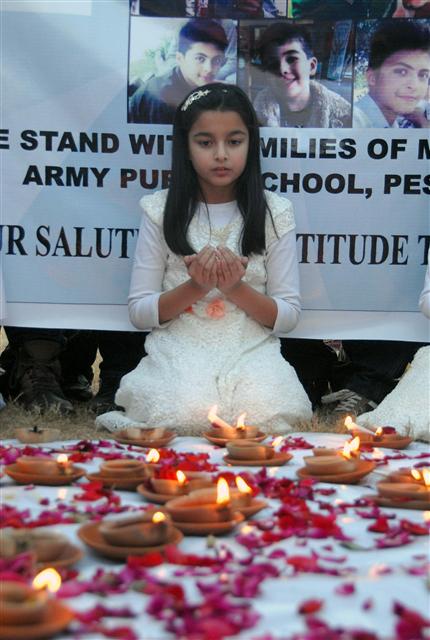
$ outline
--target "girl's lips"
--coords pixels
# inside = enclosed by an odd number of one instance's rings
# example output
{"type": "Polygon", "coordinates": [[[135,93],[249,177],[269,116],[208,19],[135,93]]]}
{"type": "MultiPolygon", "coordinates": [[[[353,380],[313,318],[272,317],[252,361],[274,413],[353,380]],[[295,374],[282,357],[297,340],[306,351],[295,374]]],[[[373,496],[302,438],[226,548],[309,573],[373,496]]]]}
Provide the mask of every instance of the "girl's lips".
{"type": "Polygon", "coordinates": [[[230,169],[222,167],[221,169],[221,167],[213,169],[213,172],[217,174],[222,175],[226,174],[230,172],[230,169]]]}

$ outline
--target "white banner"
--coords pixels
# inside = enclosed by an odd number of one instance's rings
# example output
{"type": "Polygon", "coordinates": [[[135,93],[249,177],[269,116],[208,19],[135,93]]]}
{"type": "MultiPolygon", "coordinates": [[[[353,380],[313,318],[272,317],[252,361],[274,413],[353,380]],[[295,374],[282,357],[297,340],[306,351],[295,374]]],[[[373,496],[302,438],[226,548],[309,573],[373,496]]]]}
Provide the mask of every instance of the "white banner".
{"type": "MultiPolygon", "coordinates": [[[[21,326],[128,329],[127,298],[131,263],[139,226],[140,213],[138,202],[142,195],[168,186],[171,142],[171,125],[127,123],[127,91],[129,79],[130,19],[129,1],[44,4],[49,6],[45,12],[31,11],[18,1],[2,5],[2,68],[5,90],[0,136],[2,167],[1,241],[8,324],[21,326]]],[[[263,168],[266,187],[290,198],[295,207],[303,312],[294,336],[329,338],[377,338],[425,341],[429,339],[428,321],[418,312],[418,299],[423,283],[430,239],[428,195],[430,190],[428,129],[311,129],[262,127],[261,133],[263,168]]]]}

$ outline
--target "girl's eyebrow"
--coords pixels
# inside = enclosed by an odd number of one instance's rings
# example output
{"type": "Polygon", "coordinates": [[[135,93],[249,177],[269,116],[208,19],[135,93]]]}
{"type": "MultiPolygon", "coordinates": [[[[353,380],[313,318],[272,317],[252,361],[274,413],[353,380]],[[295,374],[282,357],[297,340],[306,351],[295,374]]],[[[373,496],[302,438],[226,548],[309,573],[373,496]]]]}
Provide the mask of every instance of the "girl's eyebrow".
{"type": "MultiPolygon", "coordinates": [[[[193,138],[195,138],[201,136],[207,137],[211,137],[214,135],[213,134],[209,132],[202,131],[194,134],[193,133],[193,138]]],[[[231,131],[226,134],[230,136],[241,134],[246,136],[246,131],[239,129],[231,131]]]]}

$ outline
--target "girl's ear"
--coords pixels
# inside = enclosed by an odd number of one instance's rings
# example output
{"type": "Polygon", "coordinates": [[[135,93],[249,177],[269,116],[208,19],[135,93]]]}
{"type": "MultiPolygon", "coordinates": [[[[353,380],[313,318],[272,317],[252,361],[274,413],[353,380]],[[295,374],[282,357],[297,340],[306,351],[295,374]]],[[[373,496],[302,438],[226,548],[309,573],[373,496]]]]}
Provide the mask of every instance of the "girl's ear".
{"type": "Polygon", "coordinates": [[[315,57],[311,57],[309,63],[310,61],[310,75],[311,77],[315,75],[317,68],[317,63],[318,65],[317,58],[315,57]]]}

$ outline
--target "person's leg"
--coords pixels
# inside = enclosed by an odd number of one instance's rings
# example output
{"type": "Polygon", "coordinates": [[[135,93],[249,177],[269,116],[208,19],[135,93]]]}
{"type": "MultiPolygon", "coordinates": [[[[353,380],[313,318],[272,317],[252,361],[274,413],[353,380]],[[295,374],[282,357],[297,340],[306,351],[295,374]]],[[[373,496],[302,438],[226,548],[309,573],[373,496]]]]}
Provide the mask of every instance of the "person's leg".
{"type": "Polygon", "coordinates": [[[66,396],[80,401],[86,401],[92,398],[91,383],[93,376],[92,366],[96,357],[98,344],[97,339],[97,331],[85,330],[66,330],[67,345],[60,357],[63,378],[62,383],[62,387],[66,396]]]}
{"type": "Polygon", "coordinates": [[[65,345],[64,330],[12,327],[4,327],[9,343],[1,358],[1,365],[6,371],[8,393],[17,398],[23,403],[26,409],[33,409],[37,408],[41,410],[55,409],[62,413],[69,413],[73,411],[73,406],[65,397],[61,387],[61,369],[59,358],[61,352],[65,345]]]}
{"type": "Polygon", "coordinates": [[[281,352],[284,358],[292,365],[310,400],[314,410],[321,402],[321,397],[329,392],[329,384],[332,378],[333,373],[333,369],[337,362],[337,358],[336,353],[321,340],[307,339],[281,338],[281,352]]]}
{"type": "Polygon", "coordinates": [[[323,401],[327,403],[333,402],[337,403],[334,409],[335,413],[357,415],[375,408],[396,385],[398,379],[403,373],[406,367],[422,344],[418,343],[401,341],[363,340],[344,340],[343,345],[347,358],[347,362],[336,367],[334,384],[337,391],[324,397],[323,401]]]}
{"type": "Polygon", "coordinates": [[[100,331],[96,332],[100,354],[102,358],[100,366],[100,382],[99,391],[89,404],[89,408],[98,414],[119,408],[115,404],[115,395],[122,377],[134,369],[146,354],[144,346],[147,333],[120,331],[100,331]]]}

